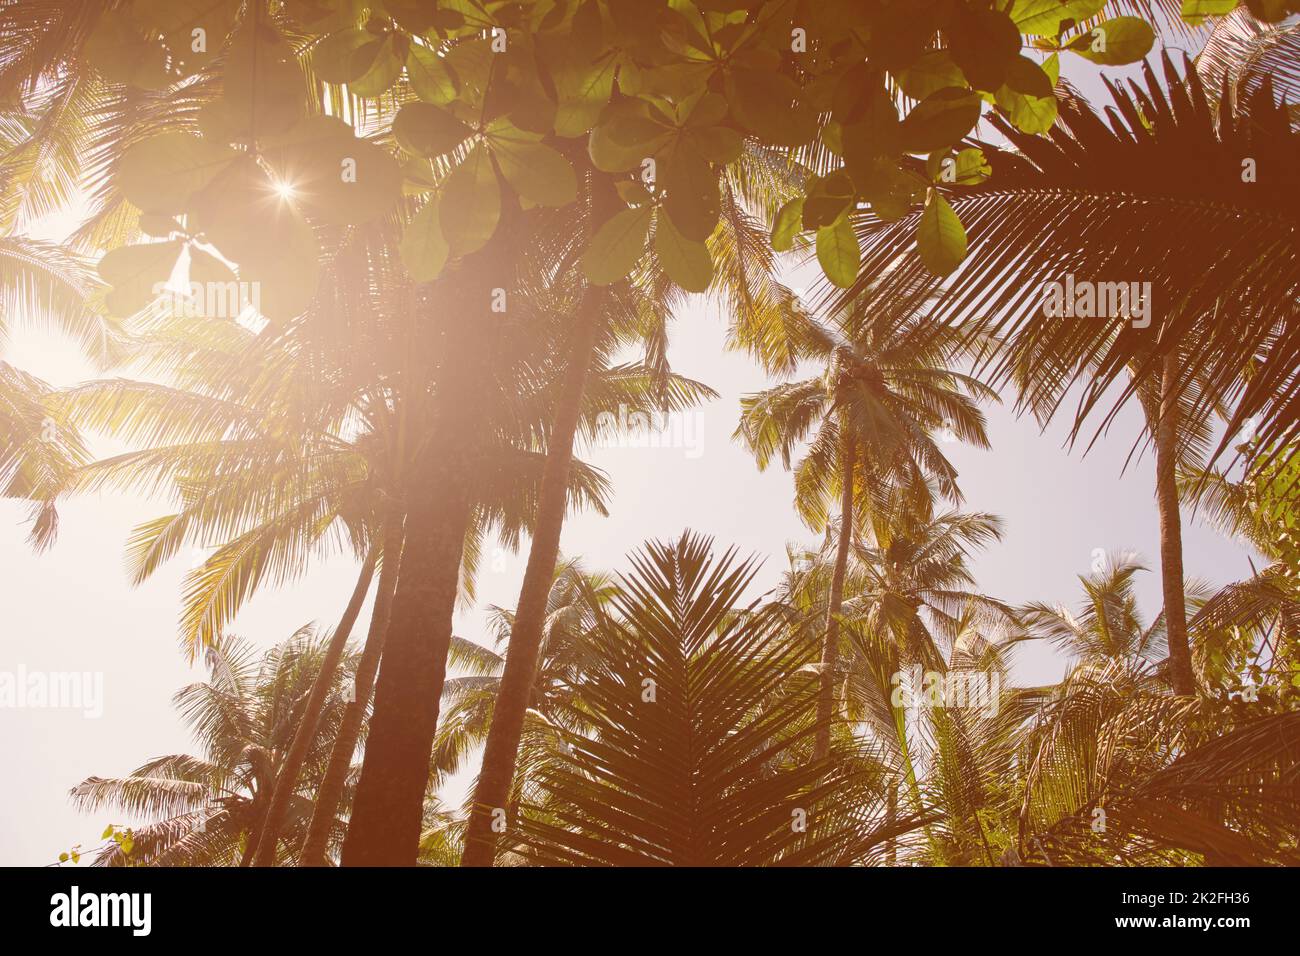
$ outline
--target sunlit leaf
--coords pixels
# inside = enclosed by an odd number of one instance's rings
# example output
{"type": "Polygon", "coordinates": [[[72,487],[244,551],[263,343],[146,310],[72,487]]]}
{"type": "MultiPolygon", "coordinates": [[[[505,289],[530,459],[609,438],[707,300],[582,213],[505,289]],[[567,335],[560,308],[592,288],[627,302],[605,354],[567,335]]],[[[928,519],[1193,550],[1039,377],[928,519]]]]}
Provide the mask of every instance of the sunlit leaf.
{"type": "Polygon", "coordinates": [[[588,279],[598,285],[608,285],[625,277],[633,270],[644,253],[653,211],[651,207],[639,207],[624,210],[617,213],[597,230],[582,258],[581,267],[588,279]]]}
{"type": "Polygon", "coordinates": [[[433,197],[405,227],[399,249],[402,260],[414,280],[418,282],[432,281],[442,272],[449,255],[449,246],[441,230],[437,199],[433,197]]]}
{"type": "Polygon", "coordinates": [[[118,172],[118,184],[125,198],[146,212],[168,214],[182,212],[192,194],[203,188],[225,169],[239,154],[231,148],[185,133],[174,131],[159,134],[133,144],[122,155],[118,172]]]}
{"type": "Polygon", "coordinates": [[[688,292],[703,292],[708,289],[713,273],[712,259],[704,242],[690,240],[684,237],[674,225],[670,217],[661,213],[656,220],[654,244],[659,263],[674,282],[688,292]]]}
{"type": "Polygon", "coordinates": [[[441,197],[439,211],[442,233],[446,238],[452,256],[463,256],[482,248],[495,232],[500,217],[501,205],[500,186],[487,149],[481,144],[472,149],[465,159],[447,179],[441,197]]]}
{"type": "Polygon", "coordinates": [[[1068,49],[1099,65],[1122,65],[1139,61],[1147,55],[1154,45],[1155,33],[1151,25],[1145,21],[1135,17],[1118,17],[1100,23],[1089,32],[1077,37],[1067,45],[1068,49]]]}
{"type": "Polygon", "coordinates": [[[861,255],[858,243],[848,216],[843,214],[833,223],[818,229],[816,235],[816,252],[818,261],[827,277],[832,283],[841,288],[846,288],[852,285],[857,276],[861,255]]]}
{"type": "Polygon", "coordinates": [[[917,229],[917,238],[919,253],[926,267],[938,275],[946,275],[954,270],[965,258],[967,246],[965,229],[954,211],[938,190],[931,189],[917,229]]]}

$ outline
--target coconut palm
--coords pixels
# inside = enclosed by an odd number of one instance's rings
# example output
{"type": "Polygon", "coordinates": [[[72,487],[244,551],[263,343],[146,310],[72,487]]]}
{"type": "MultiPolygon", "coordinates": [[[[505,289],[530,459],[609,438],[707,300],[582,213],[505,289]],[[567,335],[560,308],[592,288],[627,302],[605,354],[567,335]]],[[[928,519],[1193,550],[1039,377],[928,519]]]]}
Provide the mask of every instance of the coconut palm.
{"type": "MultiPolygon", "coordinates": [[[[1008,668],[1003,658],[1020,631],[1012,607],[976,591],[967,561],[973,551],[1000,537],[999,521],[989,515],[933,514],[928,496],[912,500],[898,495],[910,507],[882,507],[875,513],[870,544],[854,542],[846,572],[841,622],[840,668],[835,676],[837,707],[842,706],[848,725],[878,745],[890,770],[890,796],[896,813],[900,788],[915,811],[945,806],[948,812],[936,826],[926,828],[926,848],[914,859],[940,863],[971,862],[999,844],[1007,818],[1000,767],[1008,752],[1004,745],[1016,723],[1006,717],[1009,708],[1030,706],[1032,695],[1009,689],[1003,693],[1008,668]],[[924,687],[951,674],[963,682],[971,675],[971,711],[948,711],[942,701],[917,713],[915,700],[926,700],[924,687]],[[984,764],[967,759],[975,752],[986,755],[984,764]]],[[[830,539],[817,555],[801,555],[776,592],[776,600],[794,613],[794,621],[805,627],[824,620],[835,547],[830,539]]]]}
{"type": "MultiPolygon", "coordinates": [[[[1085,595],[1077,614],[1063,606],[1032,602],[1021,609],[1019,616],[1029,638],[1048,641],[1071,659],[1093,662],[1143,662],[1158,668],[1157,673],[1178,693],[1175,665],[1169,650],[1166,614],[1163,609],[1149,624],[1144,622],[1134,592],[1134,577],[1147,569],[1131,555],[1111,555],[1100,569],[1079,577],[1085,595]]],[[[1194,617],[1209,595],[1211,590],[1201,581],[1188,581],[1179,591],[1185,594],[1185,604],[1181,611],[1183,621],[1194,617]]]]}
{"type": "Polygon", "coordinates": [[[819,376],[779,386],[742,399],[742,418],[735,434],[755,456],[760,469],[766,468],[777,454],[789,469],[798,448],[808,441],[807,451],[795,469],[796,511],[813,530],[829,530],[830,499],[839,496],[838,544],[827,604],[822,664],[820,713],[823,725],[818,731],[816,752],[823,756],[829,745],[845,576],[857,522],[881,510],[877,503],[891,484],[913,489],[912,498],[929,495],[923,479],[930,477],[944,497],[959,499],[955,471],[938,446],[938,432],[987,448],[984,420],[975,400],[995,397],[991,390],[953,367],[960,354],[958,338],[916,320],[884,337],[873,325],[850,316],[840,331],[808,321],[804,352],[823,367],[819,376]]]}
{"type": "MultiPolygon", "coordinates": [[[[544,481],[538,531],[531,544],[499,696],[499,707],[494,709],[466,838],[465,865],[489,865],[493,858],[495,837],[490,826],[490,810],[502,803],[513,779],[531,679],[537,667],[550,582],[557,563],[565,503],[557,491],[581,428],[587,391],[595,384],[589,371],[608,349],[611,305],[633,290],[648,292],[662,314],[683,298],[656,254],[649,256],[632,281],[607,289],[583,282],[567,341],[566,361],[559,371],[562,390],[549,435],[548,466],[552,472],[544,481]]],[[[709,241],[719,264],[705,285],[727,307],[735,340],[770,367],[790,366],[789,328],[797,319],[793,295],[774,276],[776,262],[758,219],[749,210],[769,204],[774,196],[791,187],[791,173],[783,178],[754,154],[744,154],[724,174],[718,225],[709,241]]],[[[623,206],[614,190],[614,178],[587,168],[587,206],[582,227],[565,231],[570,241],[547,256],[553,262],[574,262],[597,228],[623,206]]],[[[666,315],[642,332],[651,353],[664,360],[666,315]]],[[[668,412],[675,407],[662,385],[652,397],[658,407],[668,412]]]]}
{"type": "Polygon", "coordinates": [[[673,543],[652,543],[631,557],[634,570],[623,578],[588,639],[594,665],[561,710],[591,726],[584,732],[554,727],[565,748],[535,773],[517,817],[506,821],[523,861],[546,864],[661,865],[859,864],[883,859],[887,843],[914,830],[923,820],[912,813],[887,819],[881,768],[870,748],[843,743],[824,759],[807,760],[807,742],[816,729],[817,684],[800,670],[816,658],[820,637],[813,631],[791,631],[779,610],[748,612],[737,603],[756,572],[755,563],[737,560],[733,552],[716,557],[708,540],[688,533],[673,543]]]}
{"type": "MultiPolygon", "coordinates": [[[[1258,703],[1267,702],[1283,708],[1296,695],[1296,639],[1300,632],[1300,577],[1292,487],[1297,459],[1292,449],[1276,456],[1275,463],[1236,481],[1218,470],[1193,471],[1180,476],[1180,487],[1222,532],[1246,542],[1269,562],[1246,579],[1228,584],[1207,598],[1190,623],[1198,635],[1199,669],[1208,686],[1232,697],[1247,693],[1258,703]]],[[[1248,441],[1241,446],[1243,451],[1253,451],[1248,441]]]]}
{"type": "MultiPolygon", "coordinates": [[[[95,865],[236,865],[244,855],[300,721],[305,703],[322,666],[324,637],[311,624],[264,653],[240,638],[225,637],[205,653],[208,680],[186,686],[173,699],[202,748],[200,756],[178,754],[155,758],[123,778],[90,777],[71,790],[73,802],[82,812],[120,811],[149,821],[131,828],[133,846],[128,854],[118,842],[103,848],[95,865]]],[[[305,827],[314,785],[319,781],[331,738],[343,711],[340,701],[328,700],[321,718],[322,729],[305,761],[306,770],[294,794],[287,825],[293,832],[305,827]]],[[[335,679],[336,688],[354,660],[348,657],[335,679]]]]}
{"type": "MultiPolygon", "coordinates": [[[[93,298],[100,286],[86,258],[59,244],[14,235],[0,236],[0,345],[14,326],[35,327],[43,325],[73,338],[91,359],[102,364],[113,361],[121,345],[117,328],[94,309],[93,298]]],[[[32,501],[31,542],[38,548],[48,547],[57,535],[57,513],[53,502],[68,473],[87,459],[87,453],[77,426],[49,400],[53,389],[36,377],[0,361],[0,483],[0,496],[32,501]]],[[[7,196],[12,185],[0,177],[0,197],[7,196]]],[[[0,130],[0,148],[10,148],[0,130]]]]}
{"type": "Polygon", "coordinates": [[[1024,735],[1021,752],[1029,755],[1024,771],[1023,795],[1014,859],[1050,865],[1181,865],[1203,863],[1223,865],[1294,865],[1297,858],[1291,823],[1300,804],[1300,791],[1293,780],[1294,750],[1300,725],[1294,714],[1248,716],[1224,732],[1207,737],[1198,730],[1197,705],[1190,698],[1169,696],[1165,679],[1147,662],[1133,659],[1082,661],[1053,692],[1024,735]]]}
{"type": "MultiPolygon", "coordinates": [[[[613,591],[605,575],[586,573],[577,561],[565,561],[557,569],[548,602],[541,652],[528,712],[530,718],[547,727],[560,718],[558,703],[572,697],[590,660],[583,640],[594,623],[596,611],[591,602],[605,603],[613,591]]],[[[433,752],[434,771],[440,778],[460,771],[469,752],[485,740],[499,699],[504,657],[516,619],[514,612],[493,606],[488,623],[495,650],[459,637],[453,639],[449,664],[464,673],[444,683],[445,713],[441,721],[433,752]]],[[[518,770],[513,790],[517,791],[526,774],[518,770]]],[[[525,753],[523,767],[533,763],[525,753]]],[[[523,739],[530,736],[526,727],[523,739]]]]}
{"type": "MultiPolygon", "coordinates": [[[[1234,408],[1230,434],[1253,415],[1266,445],[1290,430],[1297,420],[1277,397],[1288,393],[1299,346],[1292,309],[1300,261],[1289,238],[1298,216],[1294,192],[1280,171],[1295,164],[1300,138],[1287,106],[1279,106],[1264,61],[1247,57],[1232,84],[1251,91],[1247,99],[1219,104],[1221,71],[1184,66],[1182,74],[1166,55],[1160,80],[1151,64],[1144,66],[1144,82],[1126,90],[1110,82],[1109,127],[1097,109],[1067,88],[1060,93],[1058,124],[1044,137],[1025,136],[996,114],[989,121],[1013,146],[1012,151],[981,143],[993,173],[985,183],[944,190],[968,233],[969,255],[948,278],[930,276],[903,236],[916,216],[889,223],[863,213],[855,224],[865,246],[859,281],[844,297],[883,314],[944,284],[945,294],[932,313],[936,321],[955,322],[967,314],[987,316],[1002,335],[1001,346],[988,356],[995,386],[1009,380],[1022,356],[1053,351],[1071,358],[1069,374],[1085,388],[1073,422],[1077,433],[1088,414],[1110,400],[1106,392],[1135,363],[1137,382],[1162,380],[1166,357],[1176,345],[1190,359],[1177,369],[1177,384],[1200,379],[1205,402],[1226,403],[1234,408]],[[1089,282],[1150,281],[1149,326],[1132,327],[1121,315],[1069,320],[1044,314],[1048,286],[1070,275],[1089,282]],[[1235,321],[1224,321],[1224,302],[1232,301],[1235,321]],[[1013,208],[1033,216],[1002,216],[1013,208]],[[1242,379],[1247,367],[1257,367],[1258,374],[1242,379]]],[[[1136,393],[1135,383],[1119,390],[1121,402],[1136,393]]]]}

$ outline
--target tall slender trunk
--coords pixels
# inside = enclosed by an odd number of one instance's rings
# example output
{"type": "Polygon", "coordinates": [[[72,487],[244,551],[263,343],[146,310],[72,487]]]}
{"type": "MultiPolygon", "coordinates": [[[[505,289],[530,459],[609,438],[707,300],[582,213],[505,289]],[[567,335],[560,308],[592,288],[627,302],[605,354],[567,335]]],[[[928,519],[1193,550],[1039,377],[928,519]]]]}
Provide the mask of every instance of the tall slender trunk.
{"type": "MultiPolygon", "coordinates": [[[[547,605],[558,559],[560,541],[568,500],[568,483],[573,448],[590,366],[603,324],[604,289],[588,286],[579,306],[566,360],[564,381],[557,399],[539,495],[538,514],[507,650],[506,661],[487,739],[465,838],[461,866],[491,866],[495,856],[497,834],[491,829],[492,809],[506,807],[514,777],[523,723],[536,678],[547,605]]],[[[615,196],[608,183],[598,183],[593,172],[590,220],[596,226],[611,214],[615,196]]]]}
{"type": "Polygon", "coordinates": [[[308,752],[316,739],[321,715],[339,663],[368,593],[379,549],[372,547],[365,558],[352,595],[326,649],[319,671],[310,692],[289,750],[276,777],[272,793],[260,826],[252,835],[252,866],[274,866],[281,827],[308,752]]]}
{"type": "MultiPolygon", "coordinates": [[[[897,822],[898,802],[898,796],[895,781],[891,778],[887,778],[888,793],[887,798],[886,825],[892,827],[897,822]]],[[[886,844],[886,866],[893,866],[897,865],[897,838],[891,835],[886,844]]]]}
{"type": "Polygon", "coordinates": [[[1176,467],[1178,436],[1177,352],[1172,350],[1163,359],[1160,393],[1160,416],[1155,428],[1156,472],[1156,494],[1160,526],[1161,572],[1171,683],[1176,694],[1190,696],[1196,692],[1186,620],[1180,510],[1176,481],[1176,467]]]}
{"type": "Polygon", "coordinates": [[[513,293],[515,230],[503,215],[492,240],[478,252],[461,260],[434,288],[440,293],[437,314],[438,351],[435,379],[436,400],[427,440],[412,468],[400,572],[377,682],[364,758],[342,854],[343,865],[413,866],[416,862],[430,762],[446,668],[464,541],[469,525],[489,430],[489,407],[496,399],[491,361],[500,318],[493,306],[513,293]]]}
{"type": "Polygon", "coordinates": [[[822,668],[817,709],[817,727],[814,746],[814,759],[823,759],[829,754],[832,723],[835,711],[835,672],[838,666],[839,646],[839,626],[848,556],[853,534],[853,495],[856,447],[848,430],[848,425],[845,420],[841,425],[841,481],[842,485],[840,525],[836,556],[830,588],[821,661],[822,668]]]}
{"type": "Polygon", "coordinates": [[[322,781],[317,791],[312,816],[298,861],[298,866],[326,866],[328,847],[377,673],[389,620],[393,595],[397,585],[402,543],[403,514],[399,506],[393,506],[385,521],[382,560],[374,607],[367,637],[355,677],[353,699],[347,703],[322,781]]]}

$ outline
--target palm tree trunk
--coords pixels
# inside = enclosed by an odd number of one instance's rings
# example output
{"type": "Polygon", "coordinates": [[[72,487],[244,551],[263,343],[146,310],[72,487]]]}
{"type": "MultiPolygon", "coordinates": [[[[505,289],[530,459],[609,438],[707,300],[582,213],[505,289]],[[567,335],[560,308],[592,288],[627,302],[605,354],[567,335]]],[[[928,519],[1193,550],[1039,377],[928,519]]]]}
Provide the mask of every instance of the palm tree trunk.
{"type": "MultiPolygon", "coordinates": [[[[590,367],[603,322],[604,289],[588,286],[581,302],[565,368],[565,377],[557,402],[539,495],[538,514],[507,650],[506,661],[494,709],[465,838],[461,866],[491,866],[495,856],[496,835],[491,828],[492,809],[506,807],[514,777],[522,728],[536,677],[548,599],[553,582],[568,499],[568,481],[574,442],[590,367]]],[[[613,213],[616,196],[607,182],[598,182],[594,170],[591,174],[591,208],[588,219],[595,227],[613,213]]]]}
{"type": "Polygon", "coordinates": [[[503,215],[492,240],[480,251],[462,260],[439,285],[438,314],[429,318],[437,336],[435,385],[438,398],[425,444],[412,466],[401,566],[377,682],[366,747],[342,855],[343,865],[415,866],[433,745],[445,675],[463,550],[490,432],[488,409],[497,398],[491,360],[502,317],[492,309],[512,287],[515,230],[503,215]]]}
{"type": "Polygon", "coordinates": [[[260,826],[252,835],[252,866],[274,866],[281,827],[308,752],[316,738],[322,712],[338,666],[369,589],[376,563],[378,551],[373,546],[365,558],[352,595],[328,645],[289,750],[277,775],[270,800],[260,826]]]}
{"type": "Polygon", "coordinates": [[[841,441],[841,480],[842,486],[839,535],[835,562],[831,581],[821,662],[820,684],[817,711],[817,727],[814,746],[814,758],[820,760],[829,755],[831,727],[835,711],[835,672],[838,666],[839,638],[839,626],[848,556],[853,534],[855,446],[848,432],[848,423],[843,421],[841,441]]]}
{"type": "Polygon", "coordinates": [[[298,867],[327,866],[326,855],[373,687],[387,631],[393,596],[397,585],[403,534],[403,515],[400,507],[394,506],[385,521],[382,559],[375,603],[367,637],[355,678],[353,699],[347,704],[313,808],[313,812],[299,857],[298,867]]]}
{"type": "Polygon", "coordinates": [[[1176,481],[1176,468],[1178,436],[1177,352],[1172,350],[1164,357],[1161,381],[1160,414],[1155,430],[1156,470],[1156,493],[1160,527],[1161,573],[1171,681],[1175,694],[1190,696],[1196,692],[1186,620],[1180,510],[1176,481]]]}
{"type": "Polygon", "coordinates": [[[466,834],[461,866],[491,866],[495,853],[496,835],[490,827],[492,808],[506,806],[514,776],[522,728],[536,676],[548,599],[553,582],[568,499],[568,477],[587,377],[600,325],[601,294],[590,287],[584,297],[566,368],[566,375],[557,406],[539,494],[538,515],[510,638],[504,668],[487,739],[466,834]]]}

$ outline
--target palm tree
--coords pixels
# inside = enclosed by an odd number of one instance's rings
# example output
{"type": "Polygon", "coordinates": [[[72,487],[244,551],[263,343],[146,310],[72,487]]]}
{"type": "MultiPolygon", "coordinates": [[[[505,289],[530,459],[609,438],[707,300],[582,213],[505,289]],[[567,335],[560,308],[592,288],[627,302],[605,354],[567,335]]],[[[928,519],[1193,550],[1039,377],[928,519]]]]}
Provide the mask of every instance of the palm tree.
{"type": "MultiPolygon", "coordinates": [[[[1249,692],[1256,705],[1272,704],[1282,709],[1296,694],[1294,676],[1298,668],[1294,649],[1300,630],[1300,562],[1297,558],[1296,518],[1290,489],[1297,462],[1295,451],[1289,448],[1276,456],[1274,463],[1257,471],[1246,467],[1247,476],[1235,481],[1223,472],[1196,469],[1179,476],[1180,490],[1205,512],[1211,523],[1224,533],[1250,545],[1269,562],[1246,579],[1228,584],[1205,600],[1189,625],[1198,636],[1198,669],[1207,686],[1231,696],[1249,692]]],[[[1258,452],[1247,443],[1239,448],[1246,453],[1258,452]]]]}
{"type": "MultiPolygon", "coordinates": [[[[896,787],[904,787],[916,812],[945,804],[950,812],[936,827],[926,827],[929,854],[917,858],[933,862],[970,863],[972,851],[987,855],[985,829],[996,829],[1004,811],[998,766],[968,765],[969,736],[988,741],[989,754],[1006,754],[994,745],[1007,736],[1007,707],[1024,707],[1022,691],[1001,691],[1007,669],[1001,658],[1020,631],[1012,608],[973,589],[975,582],[967,561],[971,552],[1000,537],[999,521],[983,514],[932,514],[929,496],[908,496],[895,489],[896,502],[883,502],[873,517],[870,545],[854,542],[845,578],[841,628],[845,639],[835,683],[851,726],[861,728],[881,750],[891,772],[890,796],[897,811],[896,787]],[[911,687],[910,669],[928,675],[976,676],[982,683],[969,682],[971,690],[992,699],[970,700],[970,705],[993,714],[974,714],[927,707],[919,720],[899,696],[906,689],[921,697],[922,686],[911,687]],[[976,832],[982,836],[976,851],[967,838],[976,832]],[[985,676],[996,671],[996,681],[985,676]]],[[[830,540],[817,555],[800,556],[776,592],[775,601],[791,610],[793,626],[812,627],[824,620],[836,542],[830,540]]]]}
{"type": "Polygon", "coordinates": [[[809,321],[804,351],[824,367],[820,376],[782,385],[742,399],[742,418],[736,432],[764,470],[778,453],[788,469],[798,448],[807,440],[808,450],[795,469],[796,508],[810,528],[830,532],[829,500],[839,493],[838,543],[826,610],[816,754],[824,757],[829,746],[834,707],[834,679],[839,657],[839,627],[848,562],[855,531],[855,507],[869,515],[879,510],[879,500],[892,483],[920,490],[929,474],[942,495],[957,500],[956,472],[936,444],[935,433],[943,430],[983,448],[988,446],[983,417],[974,399],[995,397],[991,390],[950,366],[960,353],[958,336],[934,330],[915,320],[885,336],[871,323],[848,320],[841,332],[809,321]]]}
{"type": "Polygon", "coordinates": [[[715,558],[709,540],[687,533],[673,543],[652,543],[631,557],[634,571],[623,578],[589,636],[592,669],[557,709],[590,726],[585,733],[554,726],[563,749],[537,770],[516,820],[506,820],[523,860],[546,865],[762,865],[859,864],[882,859],[887,844],[925,821],[912,813],[888,819],[880,765],[869,748],[841,743],[826,758],[809,761],[806,743],[815,730],[818,689],[800,670],[816,658],[819,636],[813,631],[791,631],[780,611],[737,607],[757,568],[753,561],[738,561],[732,551],[715,558]]]}
{"type": "MultiPolygon", "coordinates": [[[[248,852],[248,845],[262,818],[279,770],[299,726],[308,695],[321,670],[324,654],[321,638],[310,624],[262,655],[246,641],[228,636],[209,648],[204,658],[210,674],[206,681],[186,686],[173,699],[203,749],[201,757],[179,754],[155,758],[122,778],[89,777],[70,791],[74,804],[85,813],[113,808],[151,821],[132,828],[133,845],[128,854],[119,843],[106,846],[96,859],[96,865],[236,865],[248,852]]],[[[320,735],[316,737],[305,762],[307,770],[292,799],[287,824],[292,832],[304,827],[314,786],[319,781],[330,740],[343,712],[338,700],[329,700],[323,710],[320,735]]],[[[355,662],[348,657],[338,678],[355,662]]]]}
{"type": "MultiPolygon", "coordinates": [[[[613,590],[605,575],[586,573],[577,561],[564,561],[557,569],[548,598],[542,644],[526,718],[549,727],[560,719],[560,704],[572,698],[590,661],[585,642],[587,632],[594,626],[597,608],[607,601],[613,590]]],[[[469,752],[486,739],[499,698],[506,651],[518,616],[513,612],[493,606],[488,624],[496,651],[460,637],[454,638],[448,664],[463,672],[463,676],[447,679],[443,692],[446,711],[441,721],[433,752],[433,763],[438,777],[457,773],[469,752]]],[[[527,773],[519,768],[511,787],[517,793],[527,773]]],[[[529,767],[533,761],[525,753],[522,767],[529,767]]],[[[521,738],[530,737],[527,726],[521,738]]]]}
{"type": "MultiPolygon", "coordinates": [[[[1101,569],[1078,578],[1086,596],[1077,613],[1063,606],[1032,602],[1020,610],[1019,616],[1029,638],[1048,641],[1070,658],[1094,663],[1112,661],[1159,665],[1159,672],[1176,694],[1183,694],[1177,685],[1176,668],[1168,641],[1167,613],[1164,609],[1148,624],[1143,621],[1134,590],[1134,577],[1147,569],[1130,555],[1112,555],[1101,569]]],[[[1178,590],[1186,596],[1181,619],[1193,618],[1210,592],[1203,582],[1190,581],[1178,590]]]]}
{"type": "MultiPolygon", "coordinates": [[[[1138,395],[1144,405],[1155,450],[1163,590],[1170,613],[1171,673],[1180,694],[1195,693],[1185,622],[1181,621],[1181,529],[1174,475],[1185,448],[1186,427],[1201,428],[1216,408],[1236,398],[1229,434],[1251,415],[1266,419],[1265,437],[1283,434],[1296,420],[1276,399],[1295,364],[1297,343],[1274,303],[1292,302],[1300,265],[1287,239],[1299,216],[1290,187],[1273,176],[1257,176],[1258,164],[1294,163],[1300,141],[1286,107],[1277,105],[1267,69],[1296,44],[1294,27],[1258,24],[1244,9],[1218,23],[1195,70],[1189,66],[1181,77],[1166,56],[1163,89],[1148,65],[1145,89],[1108,85],[1117,109],[1109,130],[1090,105],[1066,89],[1058,125],[1044,138],[1027,136],[996,115],[991,120],[1017,151],[984,148],[994,173],[986,184],[950,189],[949,200],[967,224],[971,247],[934,312],[937,320],[952,322],[973,311],[991,318],[994,329],[1009,333],[987,359],[995,384],[1015,378],[1023,400],[1045,421],[1056,412],[1074,382],[1089,375],[1074,422],[1075,433],[1125,368],[1134,379],[1120,396],[1138,395]],[[1151,282],[1144,321],[1124,328],[1128,312],[1089,320],[1048,316],[1041,293],[1067,275],[1089,283],[1139,279],[1151,282]],[[1032,198],[1034,213],[1053,223],[1051,230],[1001,212],[1032,198]],[[1221,317],[1222,302],[1247,318],[1247,333],[1221,317]],[[1216,251],[1243,243],[1240,261],[1226,262],[1216,251]],[[1191,202],[1205,221],[1194,230],[1183,217],[1191,202]],[[1125,237],[1143,235],[1141,250],[1125,237]],[[1178,170],[1165,157],[1179,155],[1178,170]]],[[[899,234],[911,220],[889,222],[863,215],[857,225],[867,249],[858,285],[844,295],[866,309],[911,301],[939,286],[914,254],[868,290],[877,272],[904,252],[899,234]]],[[[1293,70],[1282,68],[1278,83],[1294,82],[1293,70]]]]}
{"type": "MultiPolygon", "coordinates": [[[[945,293],[932,317],[952,324],[969,314],[989,317],[1003,344],[988,356],[994,386],[1008,380],[1024,354],[1056,351],[1068,358],[1073,380],[1090,375],[1073,421],[1076,433],[1089,413],[1108,401],[1107,390],[1134,365],[1138,381],[1159,382],[1174,345],[1190,360],[1177,370],[1177,383],[1200,379],[1205,400],[1234,406],[1230,434],[1254,416],[1267,446],[1296,426],[1294,411],[1281,405],[1300,352],[1291,310],[1300,262],[1290,238],[1300,214],[1284,170],[1294,165],[1300,140],[1290,108],[1278,103],[1270,71],[1296,42],[1292,26],[1258,26],[1269,38],[1234,44],[1210,39],[1205,58],[1179,72],[1165,55],[1162,82],[1150,64],[1144,66],[1145,81],[1126,90],[1108,81],[1110,123],[1068,87],[1060,92],[1058,124],[1044,137],[1025,136],[995,113],[989,120],[1015,150],[981,144],[993,173],[984,184],[945,188],[948,200],[965,224],[970,246],[965,261],[947,278],[930,275],[909,244],[917,213],[892,223],[862,213],[855,224],[865,249],[857,285],[843,294],[863,308],[889,312],[882,304],[913,301],[944,285],[945,293]],[[1089,282],[1150,281],[1149,326],[1129,327],[1120,315],[1072,321],[1046,314],[1043,305],[1049,285],[1069,275],[1089,282]],[[1242,56],[1225,76],[1223,64],[1234,48],[1242,56]],[[1231,300],[1235,319],[1225,322],[1223,308],[1231,300]],[[1011,208],[1032,216],[1004,216],[1011,208]]],[[[1216,31],[1240,32],[1241,15],[1216,22],[1216,31]]],[[[1293,57],[1276,78],[1281,85],[1295,82],[1293,57]]],[[[1118,392],[1121,403],[1137,391],[1134,383],[1118,392]]]]}
{"type": "Polygon", "coordinates": [[[1053,692],[1021,736],[1023,795],[1015,858],[1053,865],[1294,865],[1297,858],[1290,823],[1300,805],[1300,791],[1290,777],[1300,722],[1294,714],[1250,716],[1208,739],[1198,730],[1197,704],[1189,698],[1169,695],[1166,681],[1144,660],[1084,659],[1053,692]]]}
{"type": "MultiPolygon", "coordinates": [[[[593,364],[609,350],[608,338],[617,302],[637,292],[658,312],[640,332],[664,369],[667,314],[680,296],[656,254],[639,270],[631,287],[625,281],[607,289],[584,282],[569,333],[565,363],[558,372],[562,385],[549,435],[548,466],[552,473],[544,477],[537,535],[532,539],[498,701],[493,713],[467,831],[463,866],[491,865],[496,837],[490,826],[492,809],[502,805],[515,776],[515,767],[532,678],[538,663],[550,583],[557,563],[565,510],[563,496],[557,493],[581,425],[584,401],[593,386],[593,364]]],[[[791,176],[757,175],[764,167],[755,155],[743,155],[724,175],[719,223],[710,242],[721,267],[710,278],[707,290],[721,298],[731,311],[734,337],[769,366],[786,366],[790,361],[783,334],[794,319],[794,299],[774,277],[775,259],[757,222],[745,209],[767,205],[776,191],[790,188],[791,176]]],[[[549,261],[573,262],[599,226],[623,206],[615,192],[615,178],[600,172],[583,159],[587,197],[583,229],[563,232],[577,240],[551,252],[549,261]]],[[[668,392],[663,375],[651,399],[666,412],[681,407],[668,392]]]]}
{"type": "MultiPolygon", "coordinates": [[[[31,542],[38,548],[48,547],[56,538],[58,521],[54,500],[67,475],[88,457],[77,425],[50,400],[53,389],[36,377],[0,361],[0,480],[0,496],[32,501],[31,542]]],[[[75,339],[92,359],[102,364],[117,357],[121,344],[117,328],[93,309],[92,301],[100,286],[87,260],[73,250],[57,244],[14,235],[0,236],[0,343],[16,321],[30,327],[43,323],[75,339]]],[[[12,148],[1,131],[0,148],[12,148]]],[[[11,185],[0,178],[6,192],[11,185]]]]}

